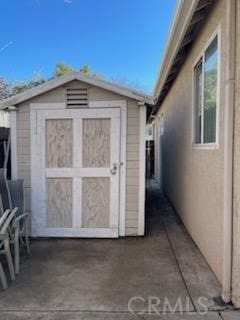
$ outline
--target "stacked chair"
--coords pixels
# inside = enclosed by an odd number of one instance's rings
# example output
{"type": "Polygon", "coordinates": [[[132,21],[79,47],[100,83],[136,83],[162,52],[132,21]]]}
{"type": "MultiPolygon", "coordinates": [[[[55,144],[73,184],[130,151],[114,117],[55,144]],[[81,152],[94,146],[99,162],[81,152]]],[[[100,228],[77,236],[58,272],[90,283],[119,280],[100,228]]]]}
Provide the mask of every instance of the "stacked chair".
{"type": "MultiPolygon", "coordinates": [[[[29,255],[30,252],[28,234],[28,224],[29,212],[25,212],[24,197],[24,193],[23,180],[13,180],[7,181],[7,169],[0,169],[0,254],[4,254],[6,257],[11,280],[15,280],[15,274],[19,274],[20,258],[20,243],[25,246],[25,247],[29,255]],[[12,253],[10,249],[12,246],[14,259],[12,259],[12,253]]],[[[8,287],[2,264],[0,263],[0,279],[4,290],[8,287]]]]}

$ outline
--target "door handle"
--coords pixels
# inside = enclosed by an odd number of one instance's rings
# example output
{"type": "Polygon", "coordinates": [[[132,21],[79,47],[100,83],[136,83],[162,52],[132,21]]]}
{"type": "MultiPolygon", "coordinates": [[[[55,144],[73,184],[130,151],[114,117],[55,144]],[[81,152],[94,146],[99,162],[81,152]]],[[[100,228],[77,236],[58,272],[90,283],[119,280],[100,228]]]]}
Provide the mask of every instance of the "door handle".
{"type": "Polygon", "coordinates": [[[111,170],[110,171],[112,175],[115,175],[117,172],[118,167],[122,166],[123,165],[122,161],[121,163],[113,163],[113,166],[111,170]]]}

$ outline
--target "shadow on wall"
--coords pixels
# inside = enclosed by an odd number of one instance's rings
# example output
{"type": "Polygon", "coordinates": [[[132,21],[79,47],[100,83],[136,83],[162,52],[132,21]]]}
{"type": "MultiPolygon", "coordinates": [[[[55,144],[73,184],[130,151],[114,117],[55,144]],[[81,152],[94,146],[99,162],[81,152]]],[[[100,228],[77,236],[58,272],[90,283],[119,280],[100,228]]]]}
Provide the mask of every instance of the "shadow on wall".
{"type": "Polygon", "coordinates": [[[162,160],[162,187],[163,191],[169,198],[169,199],[176,208],[182,208],[182,202],[187,196],[186,184],[188,177],[184,175],[185,169],[189,163],[186,152],[188,145],[191,145],[191,138],[187,133],[187,120],[185,116],[185,112],[181,112],[182,109],[187,107],[183,105],[178,108],[174,108],[171,112],[165,114],[164,133],[161,140],[162,160]],[[178,111],[175,109],[179,109],[178,111]]]}

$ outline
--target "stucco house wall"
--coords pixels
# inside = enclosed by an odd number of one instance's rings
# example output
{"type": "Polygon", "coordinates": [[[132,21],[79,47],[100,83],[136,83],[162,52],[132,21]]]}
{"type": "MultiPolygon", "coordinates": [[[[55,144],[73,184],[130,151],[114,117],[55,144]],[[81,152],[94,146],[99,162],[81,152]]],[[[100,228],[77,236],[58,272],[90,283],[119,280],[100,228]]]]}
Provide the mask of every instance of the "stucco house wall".
{"type": "MultiPolygon", "coordinates": [[[[139,113],[140,115],[138,102],[132,99],[127,99],[127,98],[109,91],[77,81],[74,81],[67,84],[67,86],[74,85],[83,86],[84,88],[88,87],[89,97],[89,101],[126,100],[127,102],[127,152],[126,156],[127,160],[126,169],[126,235],[138,235],[138,198],[139,176],[139,113]]],[[[31,210],[31,157],[30,124],[30,103],[52,103],[65,102],[65,86],[60,87],[24,102],[18,105],[17,118],[17,148],[18,170],[18,177],[24,179],[25,184],[26,204],[26,209],[31,210]]]]}
{"type": "Polygon", "coordinates": [[[220,281],[222,283],[223,243],[223,158],[224,106],[225,96],[224,87],[226,55],[226,50],[224,46],[224,42],[227,36],[226,31],[226,1],[222,0],[218,0],[200,33],[196,39],[192,48],[173,85],[161,106],[156,117],[156,123],[159,127],[159,118],[163,113],[164,123],[164,132],[159,142],[159,134],[157,133],[156,144],[161,144],[161,151],[162,159],[157,161],[162,161],[162,187],[179,214],[183,222],[194,240],[220,281]],[[214,149],[195,148],[192,144],[192,124],[193,80],[193,68],[207,43],[219,26],[220,28],[220,63],[221,63],[219,107],[219,146],[214,149]]]}
{"type": "MultiPolygon", "coordinates": [[[[233,257],[232,280],[232,300],[235,306],[239,308],[240,306],[240,107],[239,103],[240,99],[240,71],[239,67],[235,67],[235,99],[234,122],[234,143],[233,176],[233,257]]],[[[236,0],[236,39],[238,39],[240,39],[240,2],[236,0]]],[[[238,66],[237,62],[240,61],[240,42],[237,40],[236,43],[236,56],[235,61],[238,66]]]]}

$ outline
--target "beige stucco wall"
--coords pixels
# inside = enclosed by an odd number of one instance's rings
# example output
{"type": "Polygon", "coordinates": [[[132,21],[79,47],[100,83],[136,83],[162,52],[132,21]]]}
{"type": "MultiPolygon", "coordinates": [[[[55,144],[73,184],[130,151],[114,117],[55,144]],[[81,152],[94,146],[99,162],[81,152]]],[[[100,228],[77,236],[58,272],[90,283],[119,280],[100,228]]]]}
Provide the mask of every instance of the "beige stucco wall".
{"type": "MultiPolygon", "coordinates": [[[[139,109],[137,101],[124,97],[97,87],[91,86],[78,82],[78,84],[89,88],[89,101],[118,100],[127,100],[127,146],[126,181],[126,235],[137,235],[138,231],[138,185],[139,153],[139,109]]],[[[19,105],[17,115],[17,145],[18,167],[18,174],[19,178],[23,178],[25,182],[26,206],[30,211],[31,207],[31,177],[30,173],[31,163],[30,136],[30,103],[42,103],[65,102],[65,88],[63,86],[34,98],[19,105]]],[[[76,81],[71,83],[72,85],[76,84],[76,81]]]]}
{"type": "Polygon", "coordinates": [[[237,8],[236,13],[237,14],[236,21],[236,63],[237,63],[235,71],[235,99],[234,138],[234,155],[233,178],[233,262],[232,285],[232,298],[233,302],[236,307],[240,308],[240,70],[238,66],[238,61],[240,61],[240,2],[236,0],[236,4],[237,8]]]}
{"type": "Polygon", "coordinates": [[[226,28],[226,0],[218,0],[205,25],[196,40],[179,74],[161,107],[158,116],[163,112],[164,114],[164,133],[162,139],[162,180],[164,189],[180,216],[192,237],[214,271],[220,281],[222,281],[223,243],[223,130],[224,106],[225,102],[224,91],[225,68],[226,58],[226,51],[224,47],[224,40],[227,36],[225,32],[226,28]],[[207,43],[209,39],[216,30],[221,23],[221,80],[219,114],[219,146],[216,150],[198,149],[192,147],[192,106],[193,80],[193,67],[207,43]]]}

